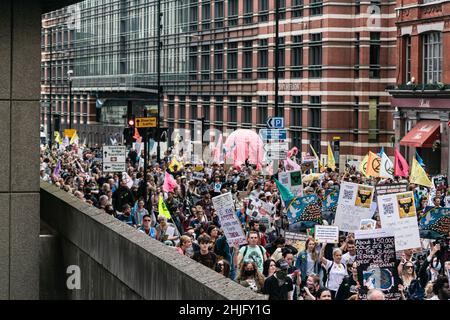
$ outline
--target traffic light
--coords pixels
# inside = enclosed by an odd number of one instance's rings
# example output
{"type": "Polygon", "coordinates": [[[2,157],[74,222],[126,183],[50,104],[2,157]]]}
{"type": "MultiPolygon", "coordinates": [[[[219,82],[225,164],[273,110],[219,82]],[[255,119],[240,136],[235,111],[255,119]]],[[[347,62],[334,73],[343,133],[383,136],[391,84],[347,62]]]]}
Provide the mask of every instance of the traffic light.
{"type": "Polygon", "coordinates": [[[135,123],[135,117],[136,116],[132,115],[127,119],[128,128],[133,128],[134,131],[135,123]]]}
{"type": "Polygon", "coordinates": [[[125,145],[131,147],[133,143],[133,139],[134,129],[133,129],[126,127],[123,131],[124,141],[125,145]]]}

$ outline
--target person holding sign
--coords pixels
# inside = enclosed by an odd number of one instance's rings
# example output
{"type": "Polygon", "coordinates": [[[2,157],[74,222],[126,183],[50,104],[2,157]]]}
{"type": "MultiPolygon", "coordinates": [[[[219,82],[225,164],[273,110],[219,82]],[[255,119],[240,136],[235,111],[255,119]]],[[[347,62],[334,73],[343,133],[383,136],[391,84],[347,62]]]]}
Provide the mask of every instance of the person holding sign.
{"type": "Polygon", "coordinates": [[[320,261],[323,267],[326,271],[327,278],[325,284],[325,285],[330,291],[333,299],[334,299],[339,288],[345,276],[347,276],[347,269],[346,265],[341,262],[342,257],[342,253],[341,249],[337,248],[333,249],[333,261],[328,260],[324,256],[325,249],[326,245],[323,245],[320,254],[320,261]]]}

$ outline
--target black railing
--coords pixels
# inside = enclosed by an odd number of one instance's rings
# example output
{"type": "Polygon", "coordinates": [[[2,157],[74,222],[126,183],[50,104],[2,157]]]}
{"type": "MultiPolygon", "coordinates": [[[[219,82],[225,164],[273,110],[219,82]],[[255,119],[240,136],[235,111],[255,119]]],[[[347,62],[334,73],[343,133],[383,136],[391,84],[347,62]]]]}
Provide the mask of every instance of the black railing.
{"type": "Polygon", "coordinates": [[[438,90],[450,90],[450,84],[436,83],[432,84],[409,84],[391,85],[386,87],[386,90],[391,91],[399,90],[406,91],[417,91],[438,90]]]}

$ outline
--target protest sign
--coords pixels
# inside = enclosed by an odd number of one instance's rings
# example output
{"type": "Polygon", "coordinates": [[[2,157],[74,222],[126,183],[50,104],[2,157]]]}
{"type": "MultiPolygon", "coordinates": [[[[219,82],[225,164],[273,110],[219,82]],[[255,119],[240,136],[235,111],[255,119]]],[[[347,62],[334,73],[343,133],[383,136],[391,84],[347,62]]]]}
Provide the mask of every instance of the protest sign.
{"type": "Polygon", "coordinates": [[[370,219],[362,219],[360,223],[360,230],[372,230],[376,229],[376,220],[370,219]]]}
{"type": "Polygon", "coordinates": [[[424,211],[419,220],[420,237],[428,239],[435,239],[441,237],[447,237],[449,232],[450,224],[450,208],[430,207],[426,207],[424,211]]]}
{"type": "Polygon", "coordinates": [[[284,236],[286,241],[286,244],[291,245],[296,248],[299,252],[304,251],[306,247],[306,241],[309,237],[307,234],[291,232],[285,232],[284,236]]]}
{"type": "Polygon", "coordinates": [[[315,228],[315,237],[314,235],[315,240],[319,243],[338,243],[339,235],[339,231],[338,227],[334,226],[329,226],[317,225],[315,228]]]}
{"type": "Polygon", "coordinates": [[[448,180],[446,175],[440,175],[433,177],[433,183],[436,189],[447,189],[448,187],[448,180]]]}
{"type": "Polygon", "coordinates": [[[375,186],[376,194],[378,196],[384,195],[387,194],[392,194],[406,192],[408,188],[408,184],[406,183],[396,183],[394,184],[389,184],[379,185],[375,186]]]}
{"type": "Polygon", "coordinates": [[[361,220],[364,219],[371,218],[371,208],[374,192],[374,187],[370,186],[346,182],[342,182],[339,197],[334,224],[339,227],[339,230],[347,232],[354,232],[355,230],[359,230],[361,220]]]}
{"type": "Polygon", "coordinates": [[[414,194],[411,192],[383,195],[378,197],[378,203],[382,228],[388,228],[394,230],[396,249],[401,250],[417,248],[421,247],[419,231],[417,221],[416,209],[414,199],[414,194]]]}
{"type": "Polygon", "coordinates": [[[325,196],[325,197],[322,201],[322,214],[323,218],[329,222],[331,225],[331,221],[333,221],[335,217],[338,202],[339,198],[339,192],[336,190],[334,190],[330,192],[328,191],[325,196]]]}
{"type": "Polygon", "coordinates": [[[228,193],[217,196],[212,198],[213,205],[219,218],[221,225],[223,231],[227,239],[227,241],[230,246],[246,244],[247,243],[244,231],[243,231],[240,223],[235,213],[234,202],[230,191],[228,193]]]}
{"type": "Polygon", "coordinates": [[[278,175],[279,181],[290,190],[293,195],[297,195],[302,196],[303,194],[303,187],[301,171],[292,171],[288,172],[279,172],[278,175]]]}
{"type": "Polygon", "coordinates": [[[202,172],[198,172],[194,171],[193,174],[193,176],[192,176],[194,180],[203,180],[204,176],[204,173],[202,172]]]}
{"type": "Polygon", "coordinates": [[[317,195],[314,194],[303,197],[297,197],[292,200],[289,204],[287,208],[287,215],[290,226],[288,227],[292,231],[299,229],[301,225],[307,228],[314,226],[316,224],[323,224],[323,219],[321,215],[321,209],[319,204],[317,195]]]}
{"type": "Polygon", "coordinates": [[[355,231],[356,258],[358,282],[361,284],[358,294],[360,300],[366,300],[369,289],[378,289],[383,291],[386,300],[399,300],[401,295],[398,291],[399,278],[396,266],[396,251],[394,235],[391,230],[376,229],[376,230],[355,231]]]}

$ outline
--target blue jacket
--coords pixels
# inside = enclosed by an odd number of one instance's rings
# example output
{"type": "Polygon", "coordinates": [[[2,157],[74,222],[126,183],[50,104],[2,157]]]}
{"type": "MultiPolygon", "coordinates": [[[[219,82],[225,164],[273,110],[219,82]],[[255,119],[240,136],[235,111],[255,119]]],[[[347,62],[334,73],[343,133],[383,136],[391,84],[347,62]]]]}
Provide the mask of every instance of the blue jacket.
{"type": "MultiPolygon", "coordinates": [[[[302,282],[306,281],[307,277],[307,251],[305,250],[298,254],[295,264],[295,265],[301,272],[302,282]]],[[[314,268],[314,273],[319,274],[320,268],[319,258],[315,263],[314,268]]]]}

